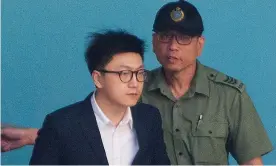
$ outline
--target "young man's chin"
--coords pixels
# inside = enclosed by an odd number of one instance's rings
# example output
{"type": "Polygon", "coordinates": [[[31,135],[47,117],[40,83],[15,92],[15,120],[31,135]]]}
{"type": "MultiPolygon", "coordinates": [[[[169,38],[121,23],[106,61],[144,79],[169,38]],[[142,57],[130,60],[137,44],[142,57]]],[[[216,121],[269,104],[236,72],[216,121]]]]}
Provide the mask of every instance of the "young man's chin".
{"type": "Polygon", "coordinates": [[[123,101],[123,104],[128,107],[130,107],[136,105],[138,101],[138,99],[127,99],[123,101]]]}

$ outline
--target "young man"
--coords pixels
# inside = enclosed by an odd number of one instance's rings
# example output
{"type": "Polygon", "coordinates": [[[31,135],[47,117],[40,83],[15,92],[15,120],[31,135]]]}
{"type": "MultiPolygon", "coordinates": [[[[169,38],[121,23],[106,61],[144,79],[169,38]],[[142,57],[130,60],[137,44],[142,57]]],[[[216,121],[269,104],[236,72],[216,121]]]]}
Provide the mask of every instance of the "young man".
{"type": "Polygon", "coordinates": [[[161,118],[157,109],[149,105],[145,104],[137,103],[142,91],[144,82],[146,78],[146,72],[143,65],[144,42],[135,36],[122,31],[108,31],[104,33],[95,33],[85,55],[86,61],[93,80],[97,90],[88,95],[84,100],[62,108],[46,116],[43,126],[39,132],[35,144],[30,162],[31,165],[109,165],[128,165],[132,164],[139,165],[168,165],[170,162],[166,153],[161,124],[161,118]]]}
{"type": "MultiPolygon", "coordinates": [[[[228,160],[229,152],[237,160],[238,164],[259,165],[263,164],[261,157],[269,152],[273,149],[270,141],[252,102],[245,89],[245,85],[240,81],[209,67],[202,65],[196,58],[201,55],[204,44],[204,38],[202,35],[204,29],[202,19],[197,9],[193,5],[186,1],[179,1],[166,4],[159,10],[156,16],[153,27],[153,48],[157,58],[162,67],[152,71],[148,76],[149,78],[145,84],[141,100],[144,103],[148,103],[153,105],[159,109],[163,121],[164,137],[169,157],[172,164],[187,165],[197,164],[222,165],[228,164],[228,160]]],[[[7,130],[5,135],[10,136],[7,140],[10,144],[9,148],[14,148],[22,146],[25,144],[32,144],[33,138],[36,134],[36,129],[21,129],[16,128],[7,130]],[[16,133],[20,134],[17,137],[11,135],[16,133]]]]}

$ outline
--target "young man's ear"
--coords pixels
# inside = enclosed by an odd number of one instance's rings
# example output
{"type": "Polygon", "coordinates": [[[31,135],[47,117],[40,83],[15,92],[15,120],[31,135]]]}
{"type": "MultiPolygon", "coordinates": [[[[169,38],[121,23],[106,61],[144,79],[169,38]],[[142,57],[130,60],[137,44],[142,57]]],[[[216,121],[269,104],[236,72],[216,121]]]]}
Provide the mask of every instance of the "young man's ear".
{"type": "Polygon", "coordinates": [[[102,74],[98,71],[94,70],[91,75],[94,83],[97,89],[98,88],[102,88],[103,87],[102,74]]]}

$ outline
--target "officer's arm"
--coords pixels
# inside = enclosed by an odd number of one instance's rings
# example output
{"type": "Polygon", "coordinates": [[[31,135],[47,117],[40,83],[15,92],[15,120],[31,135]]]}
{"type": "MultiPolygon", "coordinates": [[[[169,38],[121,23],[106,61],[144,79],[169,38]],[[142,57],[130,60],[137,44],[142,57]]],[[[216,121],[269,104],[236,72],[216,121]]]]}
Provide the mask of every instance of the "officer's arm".
{"type": "Polygon", "coordinates": [[[244,90],[242,93],[237,92],[230,111],[230,136],[229,134],[230,139],[228,147],[232,155],[237,161],[240,164],[245,164],[249,165],[254,164],[262,164],[261,156],[262,156],[270,152],[273,148],[260,118],[250,98],[244,90]]]}
{"type": "Polygon", "coordinates": [[[263,165],[262,158],[261,157],[257,157],[247,162],[243,163],[243,165],[263,165]]]}

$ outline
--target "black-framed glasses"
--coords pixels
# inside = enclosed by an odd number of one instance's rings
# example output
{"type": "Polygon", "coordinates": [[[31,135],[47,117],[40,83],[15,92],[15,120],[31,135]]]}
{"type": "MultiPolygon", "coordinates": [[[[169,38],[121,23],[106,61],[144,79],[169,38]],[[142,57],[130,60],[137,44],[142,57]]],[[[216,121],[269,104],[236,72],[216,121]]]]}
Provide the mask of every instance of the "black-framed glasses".
{"type": "Polygon", "coordinates": [[[157,37],[160,42],[166,43],[170,42],[175,38],[178,44],[183,45],[189,45],[191,42],[193,37],[191,36],[186,35],[182,34],[173,33],[167,32],[159,32],[158,34],[157,32],[157,37]]]}
{"type": "Polygon", "coordinates": [[[134,73],[138,82],[142,82],[146,81],[147,77],[147,71],[145,69],[141,69],[136,71],[127,70],[117,71],[110,71],[103,69],[101,70],[97,70],[104,73],[109,73],[118,74],[121,81],[125,83],[126,83],[130,82],[133,77],[134,73]]]}

